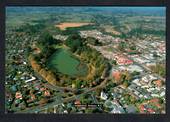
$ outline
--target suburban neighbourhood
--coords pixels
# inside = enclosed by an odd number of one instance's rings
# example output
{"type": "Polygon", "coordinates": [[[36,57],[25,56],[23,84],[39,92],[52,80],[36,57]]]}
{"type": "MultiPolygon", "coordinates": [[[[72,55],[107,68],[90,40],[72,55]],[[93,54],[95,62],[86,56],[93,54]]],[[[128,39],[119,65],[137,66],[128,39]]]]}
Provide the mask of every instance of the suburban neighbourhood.
{"type": "MultiPolygon", "coordinates": [[[[31,25],[10,26],[10,20],[8,23],[8,15],[11,19],[13,14],[17,14],[18,7],[14,13],[10,12],[14,8],[10,8],[7,16],[6,43],[6,62],[5,66],[6,70],[5,93],[5,108],[7,113],[53,113],[66,114],[77,113],[81,114],[86,113],[100,113],[123,114],[128,113],[153,114],[166,113],[166,53],[165,32],[163,36],[157,32],[152,33],[148,31],[139,33],[139,37],[137,29],[131,35],[133,28],[130,23],[126,30],[130,29],[128,34],[121,30],[122,26],[114,30],[114,35],[110,34],[110,30],[103,31],[103,25],[109,24],[110,21],[106,20],[100,21],[100,13],[96,14],[95,16],[92,10],[92,16],[97,17],[96,21],[93,20],[90,24],[83,22],[79,25],[71,22],[63,23],[68,18],[72,18],[68,15],[62,15],[62,8],[60,14],[57,15],[63,20],[58,22],[56,18],[57,14],[51,15],[47,18],[43,18],[43,15],[49,13],[41,13],[41,10],[37,9],[41,14],[37,26],[33,24],[31,25]],[[41,34],[41,30],[48,30],[49,34],[41,34]],[[56,21],[61,24],[56,26],[48,24],[50,23],[54,24],[56,21]],[[100,23],[100,26],[93,24],[95,23],[100,23]],[[41,22],[42,19],[46,22],[41,22]]],[[[162,26],[165,24],[163,20],[164,16],[158,15],[154,18],[141,14],[142,18],[147,18],[150,23],[145,20],[147,24],[151,24],[151,29],[155,27],[153,19],[158,18],[157,22],[162,23],[158,26],[162,26]]],[[[115,17],[120,18],[125,16],[129,17],[128,13],[115,15],[115,17]]],[[[136,24],[135,15],[134,15],[128,20],[136,24]]],[[[124,22],[126,20],[121,18],[120,22],[124,22]]],[[[80,7],[77,11],[83,11],[80,7]]],[[[67,8],[63,11],[67,13],[67,8]]],[[[35,20],[31,20],[33,23],[35,20]]],[[[85,11],[90,11],[90,9],[85,11]]]]}

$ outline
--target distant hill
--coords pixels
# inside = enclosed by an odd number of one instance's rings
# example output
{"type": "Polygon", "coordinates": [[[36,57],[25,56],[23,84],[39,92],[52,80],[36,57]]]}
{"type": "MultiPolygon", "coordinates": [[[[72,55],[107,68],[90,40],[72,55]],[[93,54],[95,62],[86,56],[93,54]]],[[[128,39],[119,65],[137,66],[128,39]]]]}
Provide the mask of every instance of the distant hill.
{"type": "Polygon", "coordinates": [[[111,13],[116,14],[114,13],[126,14],[130,13],[131,14],[137,14],[144,15],[165,16],[166,10],[166,8],[164,7],[83,7],[85,6],[79,7],[47,7],[40,7],[36,6],[38,7],[6,7],[6,11],[7,15],[9,13],[92,13],[97,12],[102,13],[100,12],[107,13],[111,13]]]}

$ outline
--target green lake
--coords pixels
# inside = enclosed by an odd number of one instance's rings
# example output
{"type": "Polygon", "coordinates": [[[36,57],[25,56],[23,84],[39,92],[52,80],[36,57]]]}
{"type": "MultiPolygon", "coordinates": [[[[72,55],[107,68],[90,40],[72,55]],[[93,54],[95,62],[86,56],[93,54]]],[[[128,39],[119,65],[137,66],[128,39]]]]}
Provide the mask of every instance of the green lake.
{"type": "Polygon", "coordinates": [[[86,76],[88,71],[88,69],[87,65],[86,65],[82,63],[80,63],[79,59],[78,59],[73,55],[72,54],[72,53],[65,49],[58,49],[48,60],[47,62],[47,66],[54,71],[71,76],[86,76]]]}

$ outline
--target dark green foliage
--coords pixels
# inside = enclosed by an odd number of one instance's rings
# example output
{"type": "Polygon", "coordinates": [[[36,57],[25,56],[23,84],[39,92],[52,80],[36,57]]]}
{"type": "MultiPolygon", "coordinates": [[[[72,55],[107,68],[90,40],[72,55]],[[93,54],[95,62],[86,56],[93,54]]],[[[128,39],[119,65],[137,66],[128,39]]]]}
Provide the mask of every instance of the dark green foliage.
{"type": "Polygon", "coordinates": [[[114,59],[112,62],[112,64],[117,65],[117,63],[114,59]]]}
{"type": "Polygon", "coordinates": [[[40,40],[39,38],[41,44],[42,43],[44,45],[51,45],[61,43],[61,41],[59,40],[54,39],[51,34],[47,32],[43,32],[40,36],[40,40]]]}
{"type": "Polygon", "coordinates": [[[45,25],[40,23],[40,24],[31,25],[31,24],[26,23],[26,24],[16,29],[17,32],[24,32],[32,34],[34,34],[41,31],[45,26],[45,25]]]}
{"type": "Polygon", "coordinates": [[[38,43],[37,41],[37,46],[41,49],[41,53],[44,57],[48,57],[49,56],[55,51],[57,50],[53,48],[53,45],[59,44],[62,42],[59,40],[57,40],[52,37],[52,35],[47,32],[43,32],[40,36],[38,43]]]}
{"type": "Polygon", "coordinates": [[[65,43],[69,48],[70,46],[71,51],[74,52],[77,50],[81,50],[81,49],[83,45],[83,39],[79,36],[81,35],[76,34],[72,34],[74,35],[69,36],[65,42],[65,43]]]}
{"type": "Polygon", "coordinates": [[[76,83],[76,88],[79,89],[81,88],[82,82],[82,81],[77,80],[76,83]]]}
{"type": "Polygon", "coordinates": [[[126,34],[126,36],[127,34],[129,38],[130,37],[134,36],[139,37],[143,34],[148,34],[148,35],[152,34],[153,35],[164,36],[165,35],[165,31],[161,30],[157,30],[151,29],[153,30],[149,29],[144,29],[140,27],[141,28],[136,28],[131,30],[131,31],[126,34]]]}
{"type": "Polygon", "coordinates": [[[32,53],[32,50],[30,46],[28,47],[27,47],[25,51],[25,55],[28,57],[30,53],[31,51],[32,53]]]}
{"type": "Polygon", "coordinates": [[[119,50],[124,51],[124,50],[126,47],[126,43],[124,42],[120,42],[119,44],[119,48],[118,46],[119,50]]]}
{"type": "Polygon", "coordinates": [[[133,45],[129,47],[131,50],[136,50],[136,46],[134,45],[133,45]]]}
{"type": "Polygon", "coordinates": [[[90,45],[101,46],[102,44],[102,43],[98,41],[99,40],[93,37],[87,37],[86,39],[87,43],[92,44],[90,45]]]}
{"type": "Polygon", "coordinates": [[[140,72],[135,71],[130,74],[133,76],[140,75],[140,72]]]}

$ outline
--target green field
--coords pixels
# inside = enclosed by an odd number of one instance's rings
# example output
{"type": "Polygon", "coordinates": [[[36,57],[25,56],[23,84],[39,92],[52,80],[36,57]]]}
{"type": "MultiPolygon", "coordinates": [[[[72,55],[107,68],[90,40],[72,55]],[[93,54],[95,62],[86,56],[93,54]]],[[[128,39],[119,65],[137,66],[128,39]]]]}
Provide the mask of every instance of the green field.
{"type": "Polygon", "coordinates": [[[71,54],[68,50],[64,49],[60,49],[58,50],[48,59],[47,64],[49,68],[57,72],[61,72],[60,73],[68,75],[73,77],[76,76],[83,76],[87,75],[88,69],[86,65],[81,63],[78,59],[71,54]]]}

